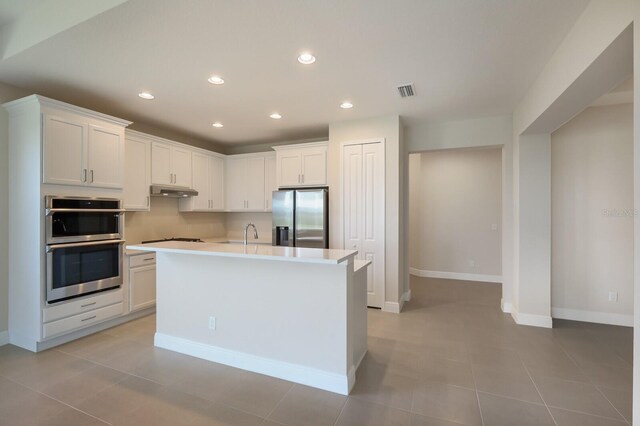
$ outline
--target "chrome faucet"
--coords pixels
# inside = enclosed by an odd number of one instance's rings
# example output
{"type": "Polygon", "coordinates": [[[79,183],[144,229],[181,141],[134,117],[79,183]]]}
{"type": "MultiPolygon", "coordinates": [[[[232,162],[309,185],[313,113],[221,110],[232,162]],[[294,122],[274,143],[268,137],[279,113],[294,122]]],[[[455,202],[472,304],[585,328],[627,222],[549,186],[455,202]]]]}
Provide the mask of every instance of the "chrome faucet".
{"type": "Polygon", "coordinates": [[[244,227],[243,236],[243,241],[244,245],[247,245],[247,237],[248,229],[249,227],[253,227],[254,233],[254,239],[258,239],[259,238],[258,235],[257,230],[254,224],[250,223],[249,223],[244,227]]]}

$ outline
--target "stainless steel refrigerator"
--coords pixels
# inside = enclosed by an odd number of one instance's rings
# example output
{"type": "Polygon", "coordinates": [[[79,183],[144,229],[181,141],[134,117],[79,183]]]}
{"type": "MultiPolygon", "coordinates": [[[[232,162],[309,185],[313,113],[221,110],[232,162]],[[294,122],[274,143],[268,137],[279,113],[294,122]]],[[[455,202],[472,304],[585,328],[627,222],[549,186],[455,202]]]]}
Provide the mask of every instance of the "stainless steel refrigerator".
{"type": "Polygon", "coordinates": [[[319,248],[329,248],[328,235],[328,188],[316,188],[314,189],[281,190],[273,192],[272,207],[272,245],[277,246],[319,248]]]}

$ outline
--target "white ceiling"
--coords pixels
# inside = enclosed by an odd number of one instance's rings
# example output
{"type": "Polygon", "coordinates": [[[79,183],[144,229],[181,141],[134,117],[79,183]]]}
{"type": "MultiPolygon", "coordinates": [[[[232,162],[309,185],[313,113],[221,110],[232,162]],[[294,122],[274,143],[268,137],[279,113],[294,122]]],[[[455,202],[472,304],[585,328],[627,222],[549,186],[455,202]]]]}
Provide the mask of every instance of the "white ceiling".
{"type": "MultiPolygon", "coordinates": [[[[0,62],[0,81],[55,98],[125,118],[219,143],[252,143],[326,136],[329,122],[396,114],[406,123],[510,114],[584,8],[589,0],[240,0],[131,0],[59,33],[0,62]],[[395,85],[413,82],[418,96],[401,100],[395,85]],[[295,58],[304,50],[312,51],[318,58],[315,64],[303,67],[295,58]],[[220,74],[227,83],[216,87],[205,81],[211,74],[220,74]],[[137,97],[140,91],[151,91],[157,98],[148,102],[137,97]],[[344,111],[337,106],[346,98],[354,103],[354,109],[344,111]],[[268,114],[278,110],[284,119],[272,121],[268,114]],[[216,120],[225,124],[223,129],[215,129],[210,124],[216,120]]],[[[0,24],[25,11],[15,6],[17,2],[0,0],[0,24]]]]}
{"type": "Polygon", "coordinates": [[[0,0],[0,27],[15,20],[29,10],[39,6],[44,0],[0,0]]]}

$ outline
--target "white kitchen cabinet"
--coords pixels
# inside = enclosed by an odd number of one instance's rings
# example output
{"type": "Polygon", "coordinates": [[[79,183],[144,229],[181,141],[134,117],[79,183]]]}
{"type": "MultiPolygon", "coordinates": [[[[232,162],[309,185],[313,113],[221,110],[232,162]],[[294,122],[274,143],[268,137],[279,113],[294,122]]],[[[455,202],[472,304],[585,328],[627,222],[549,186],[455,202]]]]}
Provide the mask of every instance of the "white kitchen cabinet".
{"type": "Polygon", "coordinates": [[[156,262],[155,253],[146,253],[142,254],[134,255],[129,256],[129,268],[128,272],[129,292],[129,308],[131,312],[152,307],[156,304],[156,262]]]}
{"type": "Polygon", "coordinates": [[[129,211],[149,211],[150,207],[150,188],[149,190],[151,175],[151,143],[150,141],[132,134],[132,132],[127,131],[125,139],[125,179],[123,197],[124,208],[129,211]]]}
{"type": "Polygon", "coordinates": [[[265,180],[264,178],[265,186],[265,211],[272,211],[272,193],[278,189],[276,178],[276,157],[274,153],[270,155],[265,157],[265,180]]]}
{"type": "Polygon", "coordinates": [[[193,151],[192,156],[192,173],[193,189],[199,192],[197,196],[180,199],[179,204],[179,210],[184,212],[195,211],[224,211],[224,160],[220,157],[193,151]]]}
{"type": "Polygon", "coordinates": [[[152,170],[152,184],[165,185],[172,185],[184,187],[191,187],[192,183],[191,172],[192,174],[191,152],[188,148],[176,145],[154,141],[152,144],[151,158],[152,164],[151,168],[152,170]]]}
{"type": "Polygon", "coordinates": [[[93,120],[80,114],[76,115],[68,111],[61,112],[53,111],[44,113],[43,122],[43,183],[50,184],[76,185],[118,189],[123,187],[124,176],[124,127],[120,125],[114,125],[93,120]]]}
{"type": "Polygon", "coordinates": [[[327,142],[312,143],[280,146],[273,147],[276,152],[276,182],[278,187],[292,187],[325,186],[327,183],[327,142]]]}
{"type": "Polygon", "coordinates": [[[123,314],[123,293],[122,289],[118,289],[99,293],[95,295],[75,299],[50,306],[45,307],[42,311],[42,335],[44,339],[64,334],[79,329],[88,327],[92,325],[123,314]]]}
{"type": "Polygon", "coordinates": [[[225,208],[225,170],[224,168],[225,164],[223,158],[214,156],[209,159],[209,166],[211,182],[211,186],[212,210],[219,211],[223,211],[225,208]]]}
{"type": "Polygon", "coordinates": [[[11,248],[8,283],[9,331],[13,343],[32,352],[43,350],[78,335],[77,330],[86,330],[79,334],[95,331],[99,324],[122,317],[124,309],[124,289],[111,290],[51,304],[46,302],[46,253],[43,246],[43,202],[46,195],[72,195],[95,197],[121,198],[124,175],[124,129],[131,122],[37,95],[32,95],[5,104],[11,130],[8,135],[8,160],[16,190],[9,193],[7,198],[8,214],[12,217],[11,230],[6,242],[11,248]]]}
{"type": "Polygon", "coordinates": [[[266,154],[242,154],[242,155],[227,156],[225,171],[225,207],[226,211],[266,211],[265,194],[265,160],[266,154]]]}

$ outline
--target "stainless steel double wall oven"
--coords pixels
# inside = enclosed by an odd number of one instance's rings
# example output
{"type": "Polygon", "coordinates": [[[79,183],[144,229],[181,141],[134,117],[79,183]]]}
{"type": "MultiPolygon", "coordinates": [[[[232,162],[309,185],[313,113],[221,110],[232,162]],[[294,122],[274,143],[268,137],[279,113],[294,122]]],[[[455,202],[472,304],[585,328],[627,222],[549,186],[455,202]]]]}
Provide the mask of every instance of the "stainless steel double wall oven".
{"type": "Polygon", "coordinates": [[[121,200],[106,198],[94,198],[47,196],[45,200],[46,286],[47,303],[51,303],[65,299],[112,288],[122,285],[123,279],[124,211],[121,200]]]}

